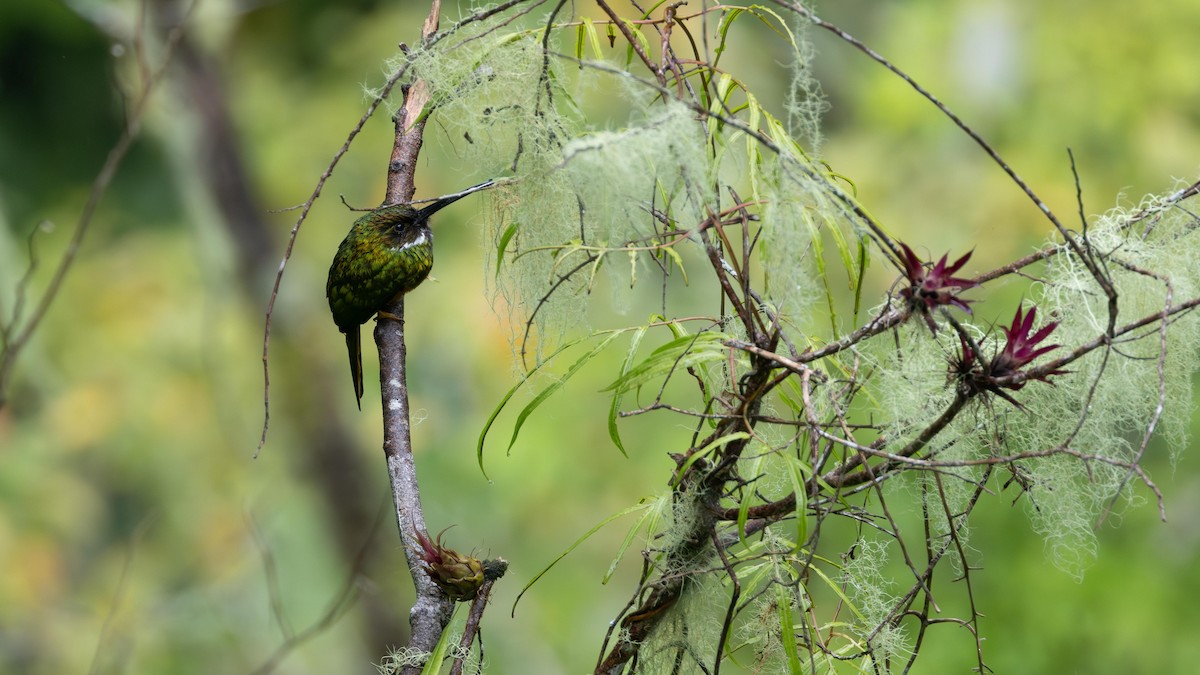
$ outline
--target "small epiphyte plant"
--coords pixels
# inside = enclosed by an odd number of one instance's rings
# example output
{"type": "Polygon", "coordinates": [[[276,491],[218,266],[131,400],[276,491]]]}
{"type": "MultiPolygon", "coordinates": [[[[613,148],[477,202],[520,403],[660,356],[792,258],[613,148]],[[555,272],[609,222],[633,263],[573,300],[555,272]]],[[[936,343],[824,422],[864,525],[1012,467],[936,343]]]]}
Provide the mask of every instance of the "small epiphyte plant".
{"type": "Polygon", "coordinates": [[[969,300],[959,299],[958,292],[976,286],[976,282],[952,276],[970,259],[972,252],[967,253],[951,264],[947,264],[948,254],[943,255],[937,263],[931,265],[920,260],[907,244],[900,243],[904,256],[905,275],[909,285],[900,291],[900,295],[905,301],[905,311],[909,314],[919,312],[932,332],[936,334],[937,330],[932,314],[939,306],[952,305],[970,314],[969,300]]]}
{"type": "Polygon", "coordinates": [[[985,392],[994,393],[1019,408],[1023,407],[1003,389],[1020,390],[1030,379],[1050,383],[1049,376],[1065,374],[1070,371],[1058,369],[1034,372],[1024,371],[1024,367],[1040,356],[1058,348],[1059,344],[1037,346],[1049,337],[1058,325],[1057,321],[1051,321],[1032,333],[1037,309],[1035,305],[1026,313],[1019,307],[1010,326],[1002,329],[1007,340],[1001,352],[988,362],[976,354],[976,350],[960,331],[961,352],[951,358],[951,376],[958,381],[961,393],[971,396],[985,392]]]}
{"type": "Polygon", "coordinates": [[[473,599],[485,580],[484,562],[474,557],[462,554],[441,544],[444,530],[432,541],[424,533],[418,532],[417,537],[422,549],[420,557],[430,578],[446,595],[451,601],[468,601],[473,599]]]}

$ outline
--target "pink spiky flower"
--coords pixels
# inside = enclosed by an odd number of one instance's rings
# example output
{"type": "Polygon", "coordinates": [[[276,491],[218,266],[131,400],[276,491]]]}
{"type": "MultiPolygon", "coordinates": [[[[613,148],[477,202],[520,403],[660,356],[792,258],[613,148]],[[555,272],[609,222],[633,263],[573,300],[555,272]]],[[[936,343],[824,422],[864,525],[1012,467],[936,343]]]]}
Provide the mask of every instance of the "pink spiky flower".
{"type": "MultiPolygon", "coordinates": [[[[1017,373],[1026,365],[1038,357],[1062,346],[1058,344],[1036,346],[1048,337],[1059,326],[1058,322],[1050,322],[1031,335],[1037,308],[1034,305],[1024,317],[1021,308],[1018,308],[1010,328],[1003,329],[1006,336],[1006,344],[1002,351],[991,363],[991,375],[998,378],[1017,373]]],[[[1036,378],[1047,381],[1045,376],[1067,372],[1055,370],[1036,378]]],[[[1025,383],[1021,382],[1009,388],[1018,389],[1025,383]]]]}
{"type": "Polygon", "coordinates": [[[484,562],[472,556],[462,554],[441,544],[445,529],[432,541],[423,532],[417,531],[417,538],[422,550],[418,553],[427,574],[451,601],[468,601],[474,598],[485,579],[485,567],[484,562]]]}
{"type": "Polygon", "coordinates": [[[1064,374],[1070,371],[1056,369],[1024,378],[1014,382],[999,382],[1003,379],[1023,372],[1024,367],[1040,356],[1060,347],[1059,344],[1041,345],[1060,324],[1055,321],[1050,322],[1033,332],[1037,308],[1033,306],[1026,314],[1019,307],[1010,326],[1002,329],[1006,337],[1006,342],[1002,350],[989,362],[983,362],[960,334],[961,353],[951,359],[951,376],[959,381],[963,391],[972,395],[988,391],[1000,396],[1019,408],[1020,404],[1002,389],[1020,390],[1031,379],[1050,383],[1049,376],[1064,374]]]}
{"type": "Polygon", "coordinates": [[[908,312],[919,312],[931,330],[936,334],[936,325],[933,319],[932,312],[941,306],[952,305],[961,309],[970,314],[969,301],[956,297],[959,291],[976,286],[976,282],[952,276],[971,258],[972,252],[967,253],[952,263],[947,264],[948,254],[943,255],[939,261],[931,266],[921,261],[907,244],[899,243],[904,255],[905,275],[910,285],[900,291],[901,297],[905,300],[908,312]]]}

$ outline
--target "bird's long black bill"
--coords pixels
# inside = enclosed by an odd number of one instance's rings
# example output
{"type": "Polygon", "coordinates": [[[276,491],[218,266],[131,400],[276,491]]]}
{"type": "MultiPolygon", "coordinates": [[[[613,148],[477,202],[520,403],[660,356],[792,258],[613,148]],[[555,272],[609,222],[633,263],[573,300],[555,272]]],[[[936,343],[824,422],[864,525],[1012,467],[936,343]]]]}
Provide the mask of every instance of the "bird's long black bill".
{"type": "Polygon", "coordinates": [[[460,192],[438,198],[418,211],[419,220],[426,219],[444,207],[455,202],[464,197],[479,191],[487,189],[491,187],[495,184],[495,180],[488,180],[484,182],[466,189],[460,192]]]}

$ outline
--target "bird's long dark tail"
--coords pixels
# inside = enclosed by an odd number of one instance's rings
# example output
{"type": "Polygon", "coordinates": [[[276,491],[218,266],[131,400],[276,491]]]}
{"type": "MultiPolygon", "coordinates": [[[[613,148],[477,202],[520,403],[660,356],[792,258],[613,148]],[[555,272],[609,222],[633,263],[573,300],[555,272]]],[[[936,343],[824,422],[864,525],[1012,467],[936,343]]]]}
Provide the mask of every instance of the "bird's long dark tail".
{"type": "Polygon", "coordinates": [[[361,400],[364,390],[362,369],[360,326],[356,325],[345,332],[350,365],[358,407],[361,411],[361,400]]]}

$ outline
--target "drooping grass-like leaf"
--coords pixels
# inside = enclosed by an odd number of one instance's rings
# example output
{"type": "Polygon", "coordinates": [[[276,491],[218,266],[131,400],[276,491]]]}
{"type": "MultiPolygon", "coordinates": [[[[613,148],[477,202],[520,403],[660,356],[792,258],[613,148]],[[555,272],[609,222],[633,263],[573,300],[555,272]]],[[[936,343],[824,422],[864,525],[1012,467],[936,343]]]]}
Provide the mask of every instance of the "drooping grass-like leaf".
{"type": "MultiPolygon", "coordinates": [[[[752,199],[758,202],[762,197],[760,186],[760,171],[763,158],[760,143],[753,135],[747,134],[745,139],[748,158],[747,165],[748,174],[747,178],[750,186],[752,199]]],[[[761,117],[764,112],[756,97],[747,92],[748,114],[748,121],[747,126],[751,129],[758,129],[761,117]]]]}
{"type": "MultiPolygon", "coordinates": [[[[748,519],[748,513],[753,501],[755,494],[754,490],[746,489],[742,489],[742,497],[739,503],[739,508],[737,520],[737,529],[740,542],[745,546],[749,547],[750,545],[746,537],[745,526],[748,519]]],[[[760,475],[761,466],[765,458],[765,455],[759,455],[752,460],[746,475],[755,478],[760,475]]]]}
{"type": "MultiPolygon", "coordinates": [[[[789,454],[781,454],[780,458],[784,463],[795,497],[794,516],[797,522],[796,536],[793,547],[800,547],[807,537],[808,525],[806,517],[807,497],[804,484],[808,476],[812,474],[811,468],[796,456],[789,454]]],[[[749,547],[750,545],[745,536],[745,525],[748,519],[748,513],[755,496],[754,490],[744,490],[739,506],[737,525],[739,538],[742,544],[749,547]]],[[[761,467],[767,456],[762,454],[751,461],[746,476],[759,476],[761,467]]]]}
{"type": "Polygon", "coordinates": [[[660,249],[664,252],[671,258],[675,265],[679,270],[682,276],[684,285],[689,285],[689,282],[686,270],[684,266],[682,258],[678,252],[672,246],[667,246],[660,249]]]}
{"type": "Polygon", "coordinates": [[[520,430],[528,416],[560,388],[576,373],[620,334],[620,332],[612,332],[597,345],[583,355],[573,363],[563,377],[556,379],[539,393],[521,410],[515,423],[512,435],[507,450],[510,452],[518,437],[520,430]]]}
{"type": "Polygon", "coordinates": [[[729,350],[722,342],[731,338],[727,334],[715,331],[710,331],[679,337],[661,346],[639,364],[625,372],[602,391],[612,391],[627,392],[661,376],[701,364],[725,360],[729,350]]]}
{"type": "Polygon", "coordinates": [[[734,22],[741,14],[746,13],[757,18],[770,29],[781,35],[785,35],[794,48],[796,44],[796,39],[786,21],[776,12],[766,7],[760,5],[732,6],[722,17],[717,29],[719,37],[719,42],[714,52],[712,67],[715,70],[722,53],[726,48],[728,31],[734,22]],[[778,23],[778,28],[763,14],[771,15],[778,23]],[[782,28],[783,32],[778,29],[782,28]]]}
{"type": "Polygon", "coordinates": [[[812,219],[810,214],[806,209],[803,213],[803,220],[810,233],[810,240],[813,252],[813,260],[815,264],[824,289],[827,306],[829,310],[829,316],[834,340],[838,339],[837,331],[838,321],[834,293],[830,283],[824,259],[824,248],[823,239],[817,225],[812,219]]]}
{"type": "MultiPolygon", "coordinates": [[[[629,32],[636,40],[640,45],[644,53],[650,53],[651,47],[648,38],[640,31],[640,26],[629,19],[622,17],[620,19],[626,26],[629,32]]],[[[627,46],[625,67],[628,68],[633,61],[634,55],[634,48],[632,43],[627,46]]]]}
{"type": "MultiPolygon", "coordinates": [[[[860,621],[864,619],[864,615],[858,607],[848,595],[843,591],[840,583],[827,575],[816,562],[824,562],[834,567],[844,571],[841,566],[829,559],[819,556],[813,556],[813,563],[807,568],[817,574],[830,590],[835,593],[844,604],[860,621]]],[[[808,593],[807,588],[801,580],[801,585],[805,588],[805,592],[808,593]]]]}
{"type": "Polygon", "coordinates": [[[581,343],[599,336],[605,336],[601,343],[587,352],[576,361],[561,378],[557,379],[536,395],[522,410],[518,416],[508,448],[510,452],[518,436],[520,430],[528,416],[595,356],[600,352],[619,335],[632,329],[622,329],[613,331],[603,331],[571,341],[559,347],[546,359],[532,369],[506,393],[486,421],[477,442],[477,458],[481,471],[487,476],[483,463],[484,443],[489,432],[496,419],[517,391],[557,355],[581,343]]]}
{"type": "Polygon", "coordinates": [[[793,675],[803,673],[794,636],[795,632],[792,614],[792,599],[784,586],[780,585],[776,587],[776,605],[780,622],[781,640],[788,666],[788,672],[793,675]]]}
{"type": "Polygon", "coordinates": [[[498,278],[501,269],[505,252],[510,241],[519,228],[519,223],[514,221],[509,223],[500,237],[497,247],[496,264],[495,274],[498,278]]]}
{"type": "Polygon", "coordinates": [[[638,504],[626,508],[607,517],[591,528],[541,570],[528,582],[522,588],[513,602],[512,613],[515,614],[515,607],[526,592],[542,577],[550,571],[553,567],[594,534],[611,522],[631,513],[648,508],[655,501],[643,498],[638,504]]]}
{"type": "MultiPolygon", "coordinates": [[[[614,391],[610,406],[608,418],[608,429],[610,437],[622,454],[628,458],[628,454],[621,440],[617,424],[620,403],[623,396],[623,391],[614,391]]],[[[647,330],[648,326],[642,326],[635,330],[630,342],[630,346],[618,376],[622,376],[628,372],[632,364],[641,341],[647,330]]]]}
{"type": "Polygon", "coordinates": [[[795,518],[797,522],[796,543],[800,547],[807,538],[808,525],[806,516],[807,498],[805,483],[807,477],[812,475],[812,468],[794,455],[784,453],[783,457],[795,497],[795,518]]]}
{"type": "Polygon", "coordinates": [[[866,269],[870,262],[869,247],[866,239],[860,237],[857,244],[858,251],[856,271],[853,276],[854,302],[853,321],[856,326],[859,321],[866,269]]]}
{"type": "MultiPolygon", "coordinates": [[[[627,533],[610,565],[602,579],[602,583],[607,585],[624,555],[632,544],[639,531],[644,529],[651,537],[656,532],[664,507],[670,503],[670,494],[664,494],[649,502],[645,512],[630,529],[627,533]]],[[[644,498],[640,503],[648,501],[644,498]]]]}
{"type": "Polygon", "coordinates": [[[596,28],[594,22],[591,18],[584,17],[576,28],[575,58],[578,60],[584,60],[585,44],[585,38],[590,45],[595,58],[599,60],[604,60],[604,55],[596,28]]]}

